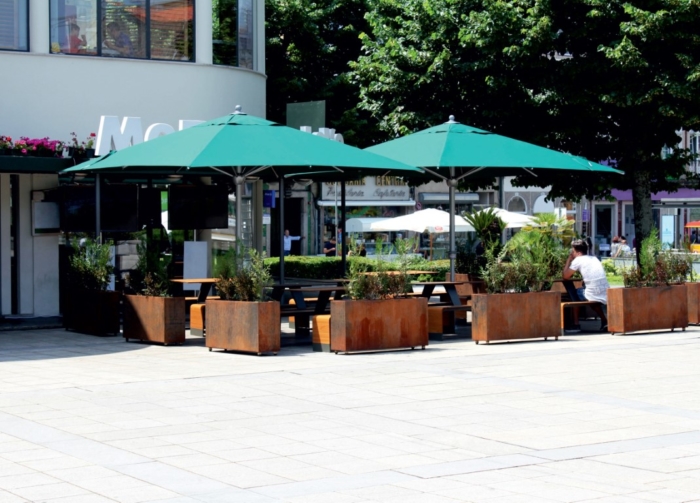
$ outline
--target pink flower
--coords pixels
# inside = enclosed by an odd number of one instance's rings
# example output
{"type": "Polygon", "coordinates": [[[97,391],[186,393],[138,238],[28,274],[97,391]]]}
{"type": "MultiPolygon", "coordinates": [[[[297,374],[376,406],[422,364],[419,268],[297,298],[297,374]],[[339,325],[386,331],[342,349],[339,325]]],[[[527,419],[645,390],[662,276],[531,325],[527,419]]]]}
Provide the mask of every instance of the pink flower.
{"type": "Polygon", "coordinates": [[[21,150],[22,154],[26,154],[27,152],[27,150],[25,149],[23,149],[21,150]]]}

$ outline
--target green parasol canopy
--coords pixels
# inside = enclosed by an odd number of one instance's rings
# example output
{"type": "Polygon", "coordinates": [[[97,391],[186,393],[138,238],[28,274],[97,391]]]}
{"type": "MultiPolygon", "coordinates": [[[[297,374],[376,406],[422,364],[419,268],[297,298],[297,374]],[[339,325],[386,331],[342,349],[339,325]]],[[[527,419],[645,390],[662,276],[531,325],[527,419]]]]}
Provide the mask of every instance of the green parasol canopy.
{"type": "Polygon", "coordinates": [[[164,136],[88,161],[64,171],[64,173],[85,172],[114,173],[137,173],[141,175],[184,174],[244,176],[276,181],[280,176],[309,178],[328,181],[353,179],[388,174],[400,176],[408,172],[419,173],[423,171],[408,164],[365,151],[237,111],[230,115],[199,124],[179,132],[164,136]]]}
{"type": "MultiPolygon", "coordinates": [[[[456,122],[454,116],[450,116],[446,123],[377,145],[367,148],[368,151],[424,168],[426,176],[441,178],[447,181],[450,191],[450,207],[451,223],[454,224],[455,204],[455,190],[459,180],[468,176],[493,177],[520,175],[524,170],[537,177],[537,171],[555,169],[560,170],[617,173],[624,172],[589,161],[581,157],[556,151],[499,135],[456,122]]],[[[454,280],[456,249],[454,230],[454,225],[450,225],[450,249],[451,279],[454,280]]]]}
{"type": "MultiPolygon", "coordinates": [[[[451,115],[450,120],[446,123],[377,145],[370,147],[365,150],[420,167],[436,169],[441,172],[443,168],[455,168],[455,177],[461,178],[488,168],[488,177],[520,175],[523,169],[529,170],[552,169],[617,173],[623,173],[613,168],[592,162],[582,157],[560,152],[492,133],[456,122],[451,115]]],[[[445,178],[451,177],[445,173],[445,178]]]]}

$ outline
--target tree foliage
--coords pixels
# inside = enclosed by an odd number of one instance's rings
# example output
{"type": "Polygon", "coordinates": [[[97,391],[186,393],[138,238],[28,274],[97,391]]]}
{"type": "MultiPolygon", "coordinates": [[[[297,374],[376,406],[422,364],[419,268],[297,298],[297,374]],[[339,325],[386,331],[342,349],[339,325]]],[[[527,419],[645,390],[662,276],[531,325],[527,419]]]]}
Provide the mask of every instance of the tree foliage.
{"type": "MultiPolygon", "coordinates": [[[[677,129],[699,129],[700,120],[700,4],[697,0],[562,0],[555,2],[539,0],[371,0],[368,21],[372,30],[363,36],[363,54],[353,66],[354,77],[361,87],[361,107],[373,114],[383,130],[394,137],[444,121],[449,113],[466,123],[512,137],[583,156],[596,161],[610,161],[625,172],[625,176],[606,176],[552,171],[552,175],[535,178],[525,174],[516,179],[515,184],[553,187],[550,195],[574,199],[609,195],[610,188],[633,189],[636,231],[639,240],[651,232],[651,190],[674,190],[683,174],[687,153],[677,150],[662,159],[662,147],[678,144],[677,129]]],[[[494,181],[482,178],[481,185],[494,181]]]]}
{"type": "Polygon", "coordinates": [[[359,86],[349,78],[349,63],[359,57],[361,49],[360,33],[369,29],[364,17],[367,10],[367,0],[266,0],[266,68],[268,76],[267,118],[285,124],[287,103],[321,100],[326,100],[326,124],[344,135],[346,143],[356,145],[365,145],[375,129],[368,120],[370,115],[357,107],[359,100],[359,86]]]}

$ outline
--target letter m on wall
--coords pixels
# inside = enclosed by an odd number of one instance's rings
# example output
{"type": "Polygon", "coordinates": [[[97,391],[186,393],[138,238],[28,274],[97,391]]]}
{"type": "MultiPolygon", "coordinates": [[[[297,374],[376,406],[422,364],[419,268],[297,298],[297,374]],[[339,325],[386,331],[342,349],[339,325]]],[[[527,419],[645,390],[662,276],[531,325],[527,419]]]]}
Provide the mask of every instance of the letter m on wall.
{"type": "Polygon", "coordinates": [[[96,155],[100,156],[106,154],[111,150],[119,150],[135,144],[142,143],[144,139],[142,125],[140,117],[124,117],[120,125],[118,116],[101,116],[96,145],[96,155]]]}

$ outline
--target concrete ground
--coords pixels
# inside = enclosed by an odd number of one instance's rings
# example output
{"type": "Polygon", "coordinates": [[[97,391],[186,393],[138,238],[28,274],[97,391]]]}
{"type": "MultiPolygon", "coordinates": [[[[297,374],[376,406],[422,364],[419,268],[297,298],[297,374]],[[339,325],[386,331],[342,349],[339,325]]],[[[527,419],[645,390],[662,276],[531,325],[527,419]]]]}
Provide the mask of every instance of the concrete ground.
{"type": "Polygon", "coordinates": [[[0,332],[0,502],[275,502],[518,502],[663,502],[700,501],[700,328],[686,331],[617,336],[594,333],[571,334],[559,340],[477,345],[466,339],[431,344],[428,349],[351,355],[315,353],[308,347],[287,347],[277,356],[255,356],[207,351],[201,338],[190,338],[183,347],[165,347],[90,336],[58,330],[0,332]]]}

